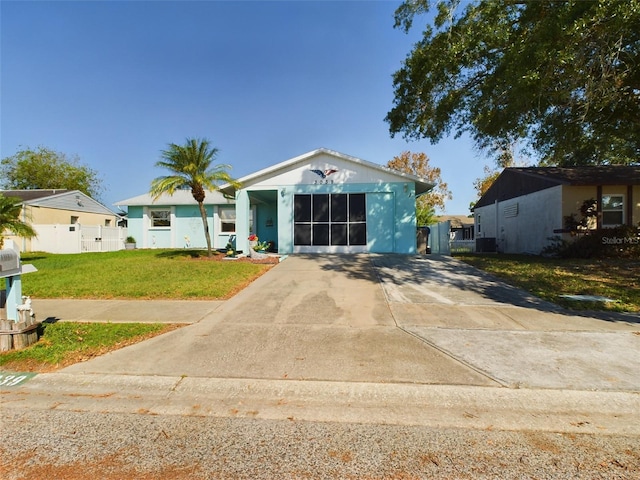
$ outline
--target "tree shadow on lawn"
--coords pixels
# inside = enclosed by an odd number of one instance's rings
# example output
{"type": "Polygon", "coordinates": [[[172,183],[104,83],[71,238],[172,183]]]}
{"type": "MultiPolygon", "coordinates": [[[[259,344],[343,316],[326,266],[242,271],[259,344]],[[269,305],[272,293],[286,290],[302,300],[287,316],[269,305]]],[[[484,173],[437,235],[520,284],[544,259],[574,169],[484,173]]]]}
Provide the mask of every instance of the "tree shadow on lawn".
{"type": "Polygon", "coordinates": [[[451,298],[461,297],[463,305],[466,298],[471,304],[486,305],[488,301],[565,315],[599,319],[604,321],[640,324],[640,314],[589,310],[571,310],[540,298],[520,288],[511,285],[491,274],[451,257],[438,255],[420,256],[394,254],[328,255],[322,262],[323,270],[343,272],[348,277],[401,287],[406,286],[414,290],[426,289],[443,292],[445,297],[449,297],[449,288],[451,298]]]}

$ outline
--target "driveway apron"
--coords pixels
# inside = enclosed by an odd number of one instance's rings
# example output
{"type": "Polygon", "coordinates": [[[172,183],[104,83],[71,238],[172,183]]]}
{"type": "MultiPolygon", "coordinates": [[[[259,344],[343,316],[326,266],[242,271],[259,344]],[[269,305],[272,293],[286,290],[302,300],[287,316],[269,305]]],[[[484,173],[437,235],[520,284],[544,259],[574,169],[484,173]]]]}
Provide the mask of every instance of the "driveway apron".
{"type": "Polygon", "coordinates": [[[632,332],[640,328],[635,322],[609,321],[573,315],[449,257],[423,256],[363,255],[292,255],[197,323],[63,370],[67,373],[90,373],[200,377],[462,385],[617,390],[640,391],[640,337],[632,332]],[[597,365],[593,365],[593,352],[597,350],[597,365]]]}
{"type": "Polygon", "coordinates": [[[289,257],[199,322],[155,338],[64,369],[68,373],[99,373],[145,375],[180,375],[195,377],[277,379],[486,385],[498,385],[489,378],[401,329],[396,325],[376,270],[369,255],[339,255],[317,256],[296,255],[289,257]]]}

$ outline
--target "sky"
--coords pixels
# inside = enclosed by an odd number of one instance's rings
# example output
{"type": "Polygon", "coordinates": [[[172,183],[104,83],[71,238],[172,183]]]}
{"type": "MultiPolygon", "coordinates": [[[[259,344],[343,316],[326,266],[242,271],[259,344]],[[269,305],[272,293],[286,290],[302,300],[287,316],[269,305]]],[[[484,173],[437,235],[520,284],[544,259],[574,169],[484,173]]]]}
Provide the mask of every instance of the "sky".
{"type": "Polygon", "coordinates": [[[446,138],[434,146],[428,140],[408,141],[398,135],[392,139],[384,118],[394,102],[392,77],[420,37],[428,18],[423,16],[408,35],[393,26],[393,14],[401,1],[23,1],[1,0],[0,9],[0,158],[11,156],[24,148],[43,146],[64,154],[97,171],[105,191],[99,199],[112,210],[115,202],[146,193],[153,178],[169,173],[155,165],[168,143],[183,144],[187,138],[207,138],[219,151],[216,162],[231,165],[231,173],[236,179],[319,148],[326,148],[382,165],[404,151],[427,153],[432,167],[438,167],[453,196],[442,214],[469,214],[469,204],[477,198],[473,183],[492,162],[475,149],[469,138],[446,138]]]}

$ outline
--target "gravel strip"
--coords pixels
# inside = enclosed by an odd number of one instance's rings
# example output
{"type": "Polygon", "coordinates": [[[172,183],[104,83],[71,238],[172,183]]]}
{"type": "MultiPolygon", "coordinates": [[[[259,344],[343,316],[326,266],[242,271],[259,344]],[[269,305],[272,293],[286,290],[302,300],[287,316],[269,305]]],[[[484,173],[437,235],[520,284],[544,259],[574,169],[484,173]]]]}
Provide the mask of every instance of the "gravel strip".
{"type": "Polygon", "coordinates": [[[564,479],[640,479],[640,439],[635,437],[537,432],[519,432],[337,423],[262,420],[247,418],[227,418],[49,411],[33,411],[3,408],[0,435],[0,477],[6,480],[33,479],[59,479],[70,480],[91,478],[113,480],[170,478],[177,479],[482,479],[509,478],[564,479]]]}

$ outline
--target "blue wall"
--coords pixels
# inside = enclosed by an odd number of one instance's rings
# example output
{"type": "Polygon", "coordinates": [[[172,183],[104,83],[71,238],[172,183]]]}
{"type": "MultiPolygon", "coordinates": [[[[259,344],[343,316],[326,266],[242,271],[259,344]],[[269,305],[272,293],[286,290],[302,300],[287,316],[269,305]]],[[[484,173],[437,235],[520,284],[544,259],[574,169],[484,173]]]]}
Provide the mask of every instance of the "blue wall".
{"type": "Polygon", "coordinates": [[[278,213],[279,253],[290,253],[294,251],[293,240],[293,195],[298,194],[329,193],[365,193],[367,200],[367,251],[374,253],[393,253],[412,254],[416,253],[416,228],[414,183],[382,183],[360,184],[283,186],[284,194],[278,196],[278,213]]]}

